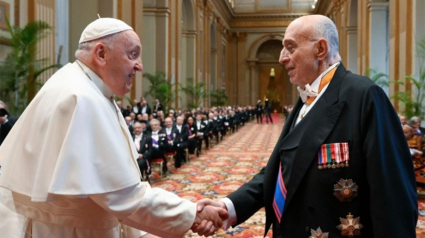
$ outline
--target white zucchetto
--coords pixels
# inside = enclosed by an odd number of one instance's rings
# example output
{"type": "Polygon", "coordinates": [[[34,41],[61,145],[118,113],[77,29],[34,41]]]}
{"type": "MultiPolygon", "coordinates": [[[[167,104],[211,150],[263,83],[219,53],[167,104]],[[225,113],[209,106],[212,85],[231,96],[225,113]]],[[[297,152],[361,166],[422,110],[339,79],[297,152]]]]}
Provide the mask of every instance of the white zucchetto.
{"type": "Polygon", "coordinates": [[[128,25],[124,22],[120,20],[112,18],[99,18],[88,25],[84,30],[80,38],[79,43],[81,43],[90,41],[94,40],[113,34],[127,30],[133,30],[133,28],[128,25]]]}

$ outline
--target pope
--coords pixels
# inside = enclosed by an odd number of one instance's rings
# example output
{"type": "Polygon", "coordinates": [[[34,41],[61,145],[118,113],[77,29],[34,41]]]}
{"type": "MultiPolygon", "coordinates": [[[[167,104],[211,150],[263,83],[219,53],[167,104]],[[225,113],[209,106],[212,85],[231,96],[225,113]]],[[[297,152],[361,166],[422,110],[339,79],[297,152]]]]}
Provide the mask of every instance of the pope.
{"type": "Polygon", "coordinates": [[[196,204],[158,188],[151,188],[148,183],[139,181],[141,176],[136,160],[138,155],[124,120],[113,99],[114,96],[122,97],[130,91],[133,79],[136,73],[144,69],[140,58],[142,47],[139,38],[132,28],[120,20],[109,18],[100,18],[88,25],[82,33],[75,56],[77,60],[64,66],[51,77],[28,106],[0,148],[0,164],[2,168],[0,179],[0,233],[3,238],[31,237],[35,238],[48,237],[70,238],[91,237],[113,238],[118,237],[141,237],[147,232],[163,237],[180,238],[191,228],[200,225],[205,228],[200,232],[209,235],[222,225],[222,219],[227,219],[227,210],[211,207],[197,213],[196,204]]]}

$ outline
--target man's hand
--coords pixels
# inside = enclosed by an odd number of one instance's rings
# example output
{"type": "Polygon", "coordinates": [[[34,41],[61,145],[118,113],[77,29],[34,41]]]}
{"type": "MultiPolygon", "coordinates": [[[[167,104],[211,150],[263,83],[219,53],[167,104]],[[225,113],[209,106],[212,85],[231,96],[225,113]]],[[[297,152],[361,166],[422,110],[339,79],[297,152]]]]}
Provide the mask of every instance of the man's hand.
{"type": "Polygon", "coordinates": [[[197,204],[197,216],[194,224],[191,229],[200,235],[209,236],[213,235],[216,231],[222,227],[223,223],[228,217],[227,208],[223,202],[219,201],[215,201],[208,199],[201,199],[197,204]],[[207,213],[207,217],[201,217],[200,214],[204,214],[202,213],[207,213]],[[203,218],[199,221],[198,218],[203,218]]]}

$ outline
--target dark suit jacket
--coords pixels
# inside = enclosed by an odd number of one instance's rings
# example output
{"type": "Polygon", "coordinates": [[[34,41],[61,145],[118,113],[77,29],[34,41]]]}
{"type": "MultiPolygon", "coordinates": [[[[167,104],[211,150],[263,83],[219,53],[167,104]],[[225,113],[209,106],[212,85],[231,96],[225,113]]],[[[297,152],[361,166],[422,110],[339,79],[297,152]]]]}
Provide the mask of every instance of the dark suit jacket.
{"type": "MultiPolygon", "coordinates": [[[[139,150],[137,150],[138,153],[143,155],[143,158],[150,161],[151,160],[150,155],[150,153],[152,149],[152,140],[149,134],[150,133],[143,133],[142,136],[142,138],[139,143],[139,150]]],[[[135,139],[135,135],[132,135],[133,142],[135,139]]]]}
{"type": "Polygon", "coordinates": [[[415,237],[415,227],[417,219],[417,199],[415,178],[409,150],[396,113],[383,90],[368,79],[348,72],[341,63],[327,89],[314,106],[301,122],[291,129],[303,104],[299,99],[289,117],[266,167],[249,182],[228,196],[235,206],[238,224],[244,221],[262,207],[266,207],[266,233],[273,222],[274,237],[309,237],[311,228],[315,230],[320,227],[323,232],[329,232],[329,237],[341,237],[340,231],[336,228],[340,223],[340,218],[345,218],[350,213],[355,217],[360,217],[360,223],[364,226],[361,230],[361,237],[415,237]],[[322,144],[349,142],[349,167],[318,170],[318,152],[322,144]],[[289,176],[285,177],[287,196],[281,223],[277,222],[272,206],[279,164],[286,168],[292,168],[289,176]],[[352,179],[358,186],[358,195],[349,202],[340,202],[333,194],[334,185],[341,179],[352,179]]]}
{"type": "MultiPolygon", "coordinates": [[[[147,113],[150,117],[151,113],[151,109],[149,105],[146,105],[146,108],[145,113],[147,113]]],[[[141,105],[139,108],[140,111],[139,112],[141,113],[143,108],[141,105]]]]}
{"type": "Polygon", "coordinates": [[[12,128],[12,127],[14,123],[12,120],[8,119],[8,121],[4,124],[0,125],[0,145],[1,145],[12,128]]]}
{"type": "Polygon", "coordinates": [[[0,145],[1,145],[12,128],[15,123],[17,122],[18,118],[19,117],[13,116],[7,113],[8,120],[4,125],[0,125],[0,145]]]}
{"type": "Polygon", "coordinates": [[[155,105],[154,104],[153,108],[155,112],[160,111],[164,110],[163,109],[162,103],[161,105],[160,103],[155,105]]]}
{"type": "Polygon", "coordinates": [[[187,147],[187,143],[189,134],[188,127],[184,125],[181,126],[181,131],[179,132],[176,125],[175,129],[176,135],[176,136],[174,140],[175,142],[175,146],[179,145],[181,146],[178,146],[183,148],[187,147]]]}

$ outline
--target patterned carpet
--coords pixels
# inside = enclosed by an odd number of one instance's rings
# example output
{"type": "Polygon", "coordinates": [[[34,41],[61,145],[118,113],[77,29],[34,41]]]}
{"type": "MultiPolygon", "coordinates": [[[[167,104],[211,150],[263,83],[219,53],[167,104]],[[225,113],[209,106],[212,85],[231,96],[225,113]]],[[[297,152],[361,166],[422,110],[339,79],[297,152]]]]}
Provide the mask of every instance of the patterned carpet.
{"type": "MultiPolygon", "coordinates": [[[[195,202],[203,198],[220,199],[232,192],[251,179],[262,167],[266,165],[283,127],[283,119],[279,117],[277,113],[273,115],[274,124],[258,124],[254,121],[248,123],[237,132],[228,136],[221,142],[209,150],[202,153],[199,157],[191,159],[190,164],[185,164],[178,170],[174,169],[171,174],[161,180],[158,174],[153,173],[152,186],[159,187],[175,193],[182,197],[195,202]]],[[[263,238],[265,218],[264,209],[261,209],[247,221],[236,227],[226,231],[220,230],[212,237],[221,238],[233,237],[240,238],[263,238]]],[[[418,223],[417,234],[417,238],[425,238],[425,200],[420,200],[419,203],[420,214],[418,223]]],[[[190,238],[199,236],[189,231],[185,237],[190,238]]],[[[272,233],[270,230],[266,237],[272,238],[272,233]]]]}

